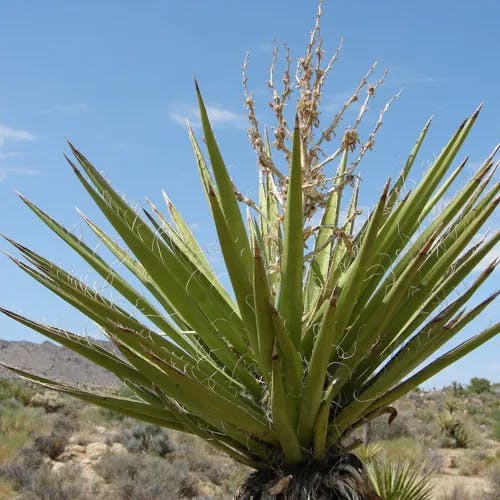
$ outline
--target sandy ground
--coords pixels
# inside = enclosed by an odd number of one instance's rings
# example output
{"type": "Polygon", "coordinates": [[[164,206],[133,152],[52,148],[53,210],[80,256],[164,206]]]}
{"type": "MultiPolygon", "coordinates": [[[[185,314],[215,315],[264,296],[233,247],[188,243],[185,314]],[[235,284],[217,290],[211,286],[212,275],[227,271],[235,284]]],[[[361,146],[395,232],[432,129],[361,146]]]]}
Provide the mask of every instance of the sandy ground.
{"type": "MultiPolygon", "coordinates": [[[[488,479],[480,476],[466,476],[460,474],[456,464],[464,454],[464,450],[458,449],[441,449],[440,453],[443,459],[443,466],[441,472],[436,475],[435,482],[434,497],[436,500],[457,498],[460,499],[481,500],[484,493],[492,493],[488,479]]],[[[487,450],[494,454],[494,450],[487,450]]]]}
{"type": "Polygon", "coordinates": [[[434,499],[438,500],[459,498],[462,499],[466,498],[472,500],[481,500],[483,493],[491,493],[488,481],[486,478],[475,476],[469,476],[438,474],[435,479],[434,499]],[[461,496],[453,496],[459,493],[461,496]]]}

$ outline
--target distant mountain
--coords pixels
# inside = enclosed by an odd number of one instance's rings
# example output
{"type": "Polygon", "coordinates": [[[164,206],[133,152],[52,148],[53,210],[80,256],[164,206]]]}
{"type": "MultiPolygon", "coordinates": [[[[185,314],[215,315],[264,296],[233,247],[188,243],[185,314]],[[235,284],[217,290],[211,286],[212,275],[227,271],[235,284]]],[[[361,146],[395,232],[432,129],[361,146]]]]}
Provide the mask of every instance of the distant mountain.
{"type": "MultiPolygon", "coordinates": [[[[94,385],[105,387],[122,385],[114,375],[66,348],[47,341],[40,343],[36,343],[25,341],[6,341],[0,339],[0,361],[14,366],[52,379],[80,385],[94,385]]],[[[0,366],[0,378],[12,378],[16,375],[0,366]]]]}

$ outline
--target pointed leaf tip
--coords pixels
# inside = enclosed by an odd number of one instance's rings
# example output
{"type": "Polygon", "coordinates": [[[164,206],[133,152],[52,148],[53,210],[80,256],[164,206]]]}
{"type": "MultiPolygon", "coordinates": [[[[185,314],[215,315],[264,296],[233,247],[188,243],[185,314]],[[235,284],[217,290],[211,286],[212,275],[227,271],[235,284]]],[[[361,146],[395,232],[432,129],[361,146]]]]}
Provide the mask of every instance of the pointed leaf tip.
{"type": "Polygon", "coordinates": [[[500,257],[497,257],[490,262],[484,270],[484,274],[488,275],[492,273],[496,268],[500,260],[500,257]]]}
{"type": "Polygon", "coordinates": [[[79,154],[79,153],[78,149],[74,146],[72,142],[68,140],[69,141],[67,141],[70,148],[75,155],[79,154]]]}
{"type": "Polygon", "coordinates": [[[16,194],[23,202],[27,204],[29,201],[23,194],[18,191],[16,191],[16,194]]]}
{"type": "Polygon", "coordinates": [[[391,178],[388,178],[384,187],[383,194],[382,192],[381,199],[385,200],[388,196],[389,190],[391,183],[391,178]]]}

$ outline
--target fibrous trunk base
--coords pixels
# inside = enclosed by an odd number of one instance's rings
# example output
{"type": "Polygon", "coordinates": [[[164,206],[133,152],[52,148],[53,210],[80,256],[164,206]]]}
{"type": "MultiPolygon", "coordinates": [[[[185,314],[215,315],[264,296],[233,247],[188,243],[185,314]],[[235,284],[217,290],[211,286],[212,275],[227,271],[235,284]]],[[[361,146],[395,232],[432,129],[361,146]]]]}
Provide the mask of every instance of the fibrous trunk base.
{"type": "Polygon", "coordinates": [[[354,500],[381,500],[374,490],[359,459],[354,454],[344,454],[331,457],[325,462],[320,464],[316,462],[302,464],[293,470],[287,471],[270,469],[260,470],[250,474],[235,496],[235,500],[354,500]]]}

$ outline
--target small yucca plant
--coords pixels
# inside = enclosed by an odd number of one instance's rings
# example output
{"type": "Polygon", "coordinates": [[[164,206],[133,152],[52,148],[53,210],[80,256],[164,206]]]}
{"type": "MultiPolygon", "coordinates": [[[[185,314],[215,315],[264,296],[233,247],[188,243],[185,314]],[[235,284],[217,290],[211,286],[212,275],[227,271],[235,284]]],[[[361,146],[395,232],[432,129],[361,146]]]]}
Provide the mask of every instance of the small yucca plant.
{"type": "Polygon", "coordinates": [[[453,445],[458,448],[466,448],[472,443],[472,434],[460,420],[453,415],[453,413],[445,411],[437,414],[437,420],[441,430],[441,434],[446,438],[452,440],[453,445]]]}
{"type": "Polygon", "coordinates": [[[324,66],[319,31],[319,14],[305,56],[299,59],[295,85],[291,82],[289,57],[280,93],[276,90],[271,73],[272,106],[278,120],[272,144],[259,128],[251,95],[246,91],[250,122],[249,136],[260,161],[259,200],[253,201],[240,194],[231,181],[214,136],[200,91],[196,88],[209,166],[191,129],[189,133],[202,182],[210,206],[232,289],[225,290],[186,222],[168,198],[169,218],[152,205],[143,218],[131,208],[81,153],[70,145],[76,161],[68,160],[80,182],[121,238],[120,243],[83,215],[84,220],[102,242],[148,292],[143,293],[86,244],[23,196],[24,203],[135,308],[133,314],[27,247],[8,239],[25,259],[10,258],[28,274],[94,321],[119,350],[120,356],[89,338],[40,323],[2,308],[5,314],[110,370],[137,394],[134,398],[120,397],[59,383],[10,366],[17,374],[51,388],[150,423],[200,436],[238,461],[258,469],[241,490],[241,498],[268,498],[282,493],[288,498],[376,498],[359,460],[349,452],[348,436],[362,424],[386,412],[395,418],[391,403],[500,332],[498,322],[430,363],[425,361],[483,311],[496,294],[467,311],[463,307],[495,268],[496,261],[475,277],[466,290],[445,303],[449,296],[488,254],[500,238],[498,233],[478,243],[475,238],[498,203],[498,185],[489,188],[497,148],[458,193],[448,199],[449,187],[465,165],[465,160],[448,175],[460,148],[479,114],[479,109],[463,122],[417,186],[405,195],[404,184],[431,123],[426,124],[395,183],[388,182],[371,213],[362,224],[357,224],[359,179],[353,172],[372,145],[387,105],[366,141],[360,141],[360,124],[380,82],[369,84],[374,65],[326,128],[318,134],[319,101],[324,80],[339,52],[324,66]],[[339,134],[339,122],[365,89],[366,93],[352,126],[339,134]],[[283,110],[294,89],[298,92],[295,126],[290,130],[283,110]],[[279,169],[276,153],[284,154],[286,169],[279,169]],[[242,216],[239,201],[250,207],[247,219],[242,216]],[[436,217],[432,209],[449,199],[436,217]],[[333,162],[339,163],[335,174],[326,171],[333,162]],[[322,152],[327,143],[334,145],[332,154],[322,152]]]}
{"type": "Polygon", "coordinates": [[[397,462],[393,463],[375,460],[368,463],[367,468],[368,474],[377,493],[383,500],[431,500],[433,491],[432,473],[418,474],[408,462],[397,462]]]}

